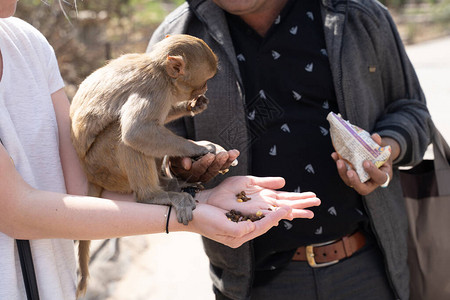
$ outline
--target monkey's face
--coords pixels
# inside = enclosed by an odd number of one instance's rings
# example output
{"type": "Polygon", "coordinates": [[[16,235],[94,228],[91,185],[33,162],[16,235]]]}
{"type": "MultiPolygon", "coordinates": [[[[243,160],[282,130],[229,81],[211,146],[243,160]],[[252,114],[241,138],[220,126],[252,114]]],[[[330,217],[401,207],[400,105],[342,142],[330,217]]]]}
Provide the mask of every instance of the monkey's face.
{"type": "Polygon", "coordinates": [[[201,96],[204,96],[207,90],[207,81],[205,81],[203,85],[197,88],[193,88],[195,89],[191,92],[191,99],[196,99],[201,96]]]}
{"type": "Polygon", "coordinates": [[[216,56],[204,41],[194,37],[186,35],[175,35],[167,38],[156,44],[153,51],[163,53],[165,70],[173,85],[173,101],[178,102],[194,100],[204,95],[207,89],[207,81],[216,74],[218,62],[216,56]]]}
{"type": "Polygon", "coordinates": [[[191,100],[195,100],[201,97],[203,97],[207,90],[207,81],[215,75],[216,71],[208,71],[208,68],[195,68],[193,72],[184,76],[180,76],[177,83],[179,90],[183,95],[183,99],[179,99],[182,101],[191,100]]]}

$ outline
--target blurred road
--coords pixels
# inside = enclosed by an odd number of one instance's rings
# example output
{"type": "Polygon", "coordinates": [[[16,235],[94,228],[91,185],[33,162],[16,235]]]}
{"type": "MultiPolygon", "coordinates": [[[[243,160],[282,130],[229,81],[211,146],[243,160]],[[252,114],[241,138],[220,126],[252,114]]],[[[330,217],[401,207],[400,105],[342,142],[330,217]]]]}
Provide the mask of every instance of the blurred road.
{"type": "MultiPolygon", "coordinates": [[[[92,280],[103,276],[103,284],[98,284],[109,291],[109,300],[209,300],[214,298],[208,273],[208,261],[203,251],[199,235],[188,233],[171,233],[168,235],[162,234],[140,237],[133,237],[121,239],[123,245],[119,266],[109,268],[99,267],[95,270],[99,274],[92,273],[92,280]],[[116,279],[112,278],[109,281],[106,277],[115,275],[116,279]],[[140,250],[132,256],[129,251],[135,251],[140,250]],[[134,244],[134,248],[129,246],[134,244]]],[[[436,124],[448,141],[450,141],[450,37],[407,47],[407,51],[417,73],[428,101],[428,105],[436,124]]],[[[101,299],[96,296],[90,299],[101,299]]]]}
{"type": "Polygon", "coordinates": [[[407,47],[408,54],[416,70],[427,100],[427,104],[433,119],[436,125],[449,143],[450,141],[450,37],[447,37],[407,47]]]}

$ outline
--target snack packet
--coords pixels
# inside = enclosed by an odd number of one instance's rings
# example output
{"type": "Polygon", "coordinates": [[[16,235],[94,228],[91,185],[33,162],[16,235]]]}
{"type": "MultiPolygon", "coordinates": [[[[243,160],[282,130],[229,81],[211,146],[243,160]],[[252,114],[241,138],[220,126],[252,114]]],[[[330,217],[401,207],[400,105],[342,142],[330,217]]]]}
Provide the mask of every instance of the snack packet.
{"type": "Polygon", "coordinates": [[[363,161],[366,160],[372,161],[377,168],[379,168],[387,161],[391,154],[391,146],[382,147],[373,140],[368,132],[350,123],[334,113],[330,112],[327,117],[330,124],[330,133],[334,149],[338,154],[346,163],[348,169],[354,169],[363,183],[369,180],[370,177],[363,167],[363,161]]]}

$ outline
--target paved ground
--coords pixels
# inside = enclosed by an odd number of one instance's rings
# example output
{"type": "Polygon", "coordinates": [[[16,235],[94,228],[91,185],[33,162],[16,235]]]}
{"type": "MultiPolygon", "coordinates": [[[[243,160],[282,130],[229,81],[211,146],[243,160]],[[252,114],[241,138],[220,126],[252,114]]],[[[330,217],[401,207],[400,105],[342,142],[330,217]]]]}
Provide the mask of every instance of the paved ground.
{"type": "Polygon", "coordinates": [[[407,47],[408,54],[415,68],[427,99],[428,107],[435,123],[446,139],[450,143],[450,36],[436,40],[407,47]]]}
{"type": "MultiPolygon", "coordinates": [[[[208,300],[214,298],[208,273],[208,261],[204,254],[199,236],[194,234],[186,233],[170,233],[169,235],[163,234],[141,237],[134,237],[122,239],[122,248],[119,262],[106,263],[100,258],[101,265],[93,266],[91,292],[89,299],[104,299],[104,296],[95,295],[97,291],[102,295],[113,294],[106,299],[113,300],[208,300]],[[94,282],[99,278],[103,278],[98,283],[94,282]]],[[[408,47],[407,51],[414,65],[428,100],[428,105],[435,122],[446,138],[450,142],[450,37],[408,47]]]]}

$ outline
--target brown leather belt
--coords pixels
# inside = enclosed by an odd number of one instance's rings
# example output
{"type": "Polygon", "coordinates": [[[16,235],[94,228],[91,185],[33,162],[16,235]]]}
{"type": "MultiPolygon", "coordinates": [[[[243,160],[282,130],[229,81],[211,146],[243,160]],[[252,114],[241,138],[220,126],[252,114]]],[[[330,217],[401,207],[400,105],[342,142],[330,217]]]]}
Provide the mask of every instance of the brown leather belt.
{"type": "Polygon", "coordinates": [[[331,265],[336,263],[343,258],[349,257],[364,246],[366,241],[364,234],[358,230],[357,232],[351,235],[345,236],[341,239],[318,244],[314,244],[306,246],[299,247],[296,251],[292,259],[295,261],[307,261],[311,267],[322,267],[331,265]]]}

